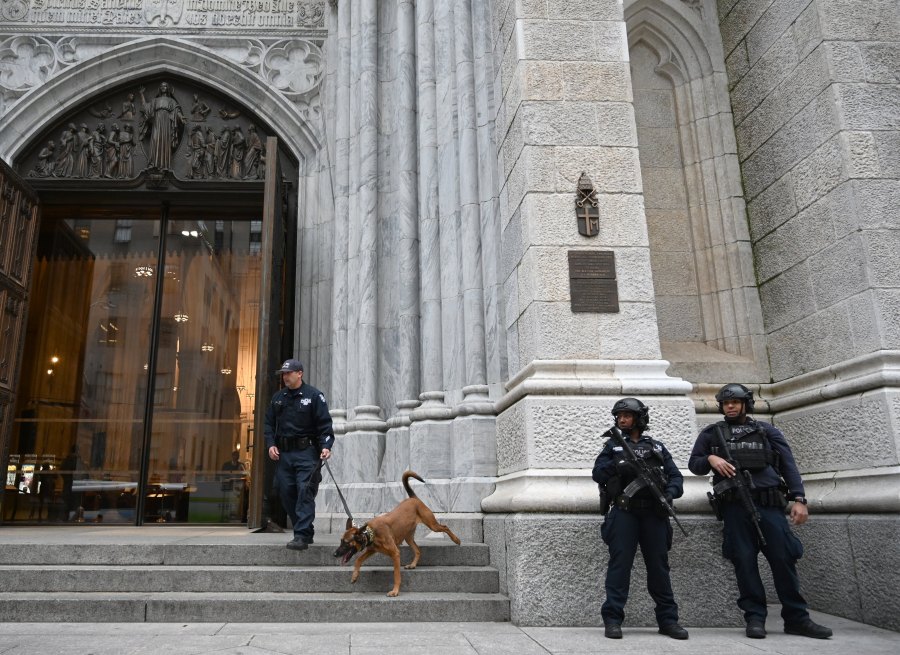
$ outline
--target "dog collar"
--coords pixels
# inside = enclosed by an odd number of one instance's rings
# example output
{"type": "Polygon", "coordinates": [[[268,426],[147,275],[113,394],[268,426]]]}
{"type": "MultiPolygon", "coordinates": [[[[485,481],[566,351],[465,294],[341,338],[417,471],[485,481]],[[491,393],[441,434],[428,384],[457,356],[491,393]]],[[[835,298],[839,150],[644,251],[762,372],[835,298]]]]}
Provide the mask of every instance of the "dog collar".
{"type": "Polygon", "coordinates": [[[366,526],[364,532],[366,540],[365,547],[367,547],[373,543],[374,539],[374,532],[370,526],[366,526]]]}

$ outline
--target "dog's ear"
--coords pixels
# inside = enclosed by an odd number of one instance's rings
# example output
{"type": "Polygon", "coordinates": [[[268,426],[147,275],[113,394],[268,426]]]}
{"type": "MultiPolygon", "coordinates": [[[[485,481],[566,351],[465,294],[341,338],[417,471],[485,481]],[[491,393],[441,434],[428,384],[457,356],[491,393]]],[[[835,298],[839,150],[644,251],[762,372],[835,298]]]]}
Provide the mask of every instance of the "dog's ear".
{"type": "Polygon", "coordinates": [[[345,529],[348,530],[353,527],[353,522],[352,518],[347,517],[346,525],[345,529]]]}
{"type": "Polygon", "coordinates": [[[367,527],[367,523],[359,527],[355,535],[354,536],[354,540],[360,543],[364,543],[366,540],[365,532],[367,527]]]}

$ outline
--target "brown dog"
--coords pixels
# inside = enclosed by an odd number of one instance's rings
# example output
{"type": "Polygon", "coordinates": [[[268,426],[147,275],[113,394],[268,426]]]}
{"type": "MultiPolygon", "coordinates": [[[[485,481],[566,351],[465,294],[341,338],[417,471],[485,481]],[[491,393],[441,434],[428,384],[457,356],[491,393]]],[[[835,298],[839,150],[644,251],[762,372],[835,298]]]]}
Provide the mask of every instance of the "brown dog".
{"type": "Polygon", "coordinates": [[[395,597],[399,595],[401,581],[399,545],[404,541],[410,546],[414,554],[412,562],[403,568],[415,569],[422,553],[414,540],[415,529],[420,522],[435,532],[445,532],[458,546],[461,540],[445,525],[438,523],[434,514],[414,493],[408,482],[410,477],[424,483],[423,479],[413,472],[407,470],[402,477],[402,483],[409,497],[390,512],[373,518],[361,527],[353,527],[351,519],[347,519],[347,528],[333,557],[341,557],[341,564],[345,565],[352,557],[361,552],[361,556],[356,560],[350,583],[355,583],[359,577],[361,565],[371,556],[379,552],[391,557],[393,561],[394,585],[388,596],[395,597]]]}

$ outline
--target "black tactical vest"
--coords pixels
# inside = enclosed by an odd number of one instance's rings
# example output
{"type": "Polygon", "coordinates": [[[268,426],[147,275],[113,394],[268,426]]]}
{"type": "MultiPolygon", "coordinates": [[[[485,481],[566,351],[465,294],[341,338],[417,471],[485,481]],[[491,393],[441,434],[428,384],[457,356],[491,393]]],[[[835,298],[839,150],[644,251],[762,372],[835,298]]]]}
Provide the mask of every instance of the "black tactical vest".
{"type": "MultiPolygon", "coordinates": [[[[752,472],[762,471],[768,466],[772,466],[778,471],[779,456],[771,447],[769,441],[763,428],[757,424],[755,429],[748,432],[734,434],[731,424],[721,421],[716,424],[723,429],[731,456],[736,460],[739,468],[752,472]]],[[[714,442],[711,448],[712,453],[720,457],[726,458],[725,453],[721,452],[721,447],[714,442]]],[[[739,428],[744,426],[734,426],[739,428]]]]}

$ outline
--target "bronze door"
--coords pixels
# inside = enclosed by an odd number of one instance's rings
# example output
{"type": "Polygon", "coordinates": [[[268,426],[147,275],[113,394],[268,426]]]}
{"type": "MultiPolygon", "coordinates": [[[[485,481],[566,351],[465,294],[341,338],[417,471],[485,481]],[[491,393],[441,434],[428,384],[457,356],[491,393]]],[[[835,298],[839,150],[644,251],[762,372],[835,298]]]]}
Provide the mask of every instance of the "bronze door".
{"type": "Polygon", "coordinates": [[[0,503],[4,514],[17,504],[20,490],[37,491],[40,481],[34,478],[35,468],[40,466],[33,449],[10,460],[9,450],[16,396],[16,382],[22,362],[22,345],[24,338],[36,231],[40,218],[38,196],[5,162],[0,161],[0,463],[4,468],[5,477],[4,494],[0,503]]]}

